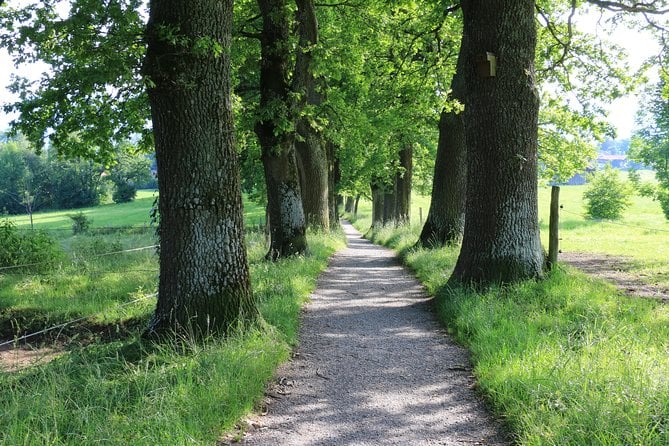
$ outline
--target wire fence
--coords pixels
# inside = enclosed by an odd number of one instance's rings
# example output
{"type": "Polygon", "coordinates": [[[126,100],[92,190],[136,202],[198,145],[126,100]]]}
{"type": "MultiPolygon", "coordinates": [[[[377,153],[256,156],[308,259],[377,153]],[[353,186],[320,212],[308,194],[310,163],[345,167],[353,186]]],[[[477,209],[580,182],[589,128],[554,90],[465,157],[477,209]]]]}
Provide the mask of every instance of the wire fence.
{"type": "MultiPolygon", "coordinates": [[[[156,226],[148,226],[114,226],[92,227],[88,228],[83,232],[109,232],[136,231],[140,230],[144,231],[155,230],[156,226]]],[[[64,231],[73,232],[73,228],[51,228],[33,227],[35,228],[21,226],[21,227],[16,228],[23,231],[29,231],[36,230],[48,232],[55,231],[64,231]]],[[[39,222],[34,224],[39,225],[39,222]]]]}
{"type": "MultiPolygon", "coordinates": [[[[151,249],[155,249],[159,248],[159,245],[155,245],[145,246],[141,247],[121,250],[89,255],[84,257],[79,257],[74,260],[76,261],[89,260],[99,258],[116,255],[124,253],[137,252],[151,249]]],[[[6,271],[37,266],[41,266],[51,264],[55,262],[50,260],[46,261],[38,262],[16,265],[0,267],[0,273],[6,271]]]]}
{"type": "Polygon", "coordinates": [[[78,318],[62,323],[37,331],[16,338],[11,340],[0,343],[0,348],[13,344],[15,349],[18,343],[26,340],[55,330],[62,329],[68,326],[88,319],[94,316],[99,315],[107,311],[114,310],[118,310],[153,297],[157,297],[158,293],[154,293],[118,305],[100,312],[78,318]]]}

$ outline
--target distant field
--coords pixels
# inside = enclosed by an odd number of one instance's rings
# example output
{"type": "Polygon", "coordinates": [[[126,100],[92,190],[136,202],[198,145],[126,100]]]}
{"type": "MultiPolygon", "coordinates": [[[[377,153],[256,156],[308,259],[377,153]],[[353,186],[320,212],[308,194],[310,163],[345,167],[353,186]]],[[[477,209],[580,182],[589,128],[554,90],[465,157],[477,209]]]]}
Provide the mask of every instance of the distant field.
{"type": "MultiPolygon", "coordinates": [[[[155,199],[158,195],[156,190],[139,190],[134,202],[119,204],[112,203],[99,205],[95,207],[57,211],[38,212],[33,215],[35,229],[56,230],[71,229],[72,221],[68,216],[82,212],[92,220],[91,228],[127,226],[148,226],[150,222],[150,212],[155,199]]],[[[244,199],[245,220],[247,225],[258,225],[259,220],[264,219],[264,208],[244,199]]],[[[28,228],[30,224],[29,217],[25,215],[9,216],[8,218],[20,227],[28,228]]]]}
{"type": "MultiPolygon", "coordinates": [[[[632,205],[625,211],[621,220],[615,221],[601,221],[591,220],[584,217],[585,210],[582,195],[587,186],[562,186],[560,194],[560,201],[563,207],[560,213],[560,249],[564,252],[581,252],[602,253],[632,259],[632,271],[638,274],[645,282],[669,288],[669,222],[665,218],[658,203],[649,198],[634,196],[632,205]]],[[[547,247],[550,194],[550,188],[539,188],[539,211],[543,244],[547,247]]]]}

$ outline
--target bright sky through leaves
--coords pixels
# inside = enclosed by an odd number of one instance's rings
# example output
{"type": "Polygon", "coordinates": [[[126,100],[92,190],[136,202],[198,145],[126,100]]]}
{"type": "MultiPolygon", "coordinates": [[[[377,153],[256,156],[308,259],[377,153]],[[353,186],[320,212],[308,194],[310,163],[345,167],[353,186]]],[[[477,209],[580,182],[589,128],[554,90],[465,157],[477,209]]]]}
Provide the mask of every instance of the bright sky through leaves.
{"type": "MultiPolygon", "coordinates": [[[[658,43],[647,33],[642,33],[619,26],[613,33],[609,33],[602,24],[598,24],[599,18],[599,13],[591,13],[578,18],[578,27],[603,37],[607,37],[614,42],[619,44],[628,50],[632,68],[637,69],[648,58],[658,54],[658,43]]],[[[609,120],[617,130],[617,138],[629,138],[633,130],[635,114],[638,108],[638,99],[635,95],[616,100],[609,108],[609,120]]],[[[43,70],[39,65],[24,67],[17,71],[6,51],[3,48],[0,52],[0,105],[16,101],[16,96],[7,91],[11,74],[14,73],[34,79],[38,78],[43,70]]],[[[0,108],[0,131],[7,129],[9,122],[16,116],[6,114],[0,108]]],[[[649,74],[651,82],[655,82],[657,78],[657,70],[649,74]]]]}

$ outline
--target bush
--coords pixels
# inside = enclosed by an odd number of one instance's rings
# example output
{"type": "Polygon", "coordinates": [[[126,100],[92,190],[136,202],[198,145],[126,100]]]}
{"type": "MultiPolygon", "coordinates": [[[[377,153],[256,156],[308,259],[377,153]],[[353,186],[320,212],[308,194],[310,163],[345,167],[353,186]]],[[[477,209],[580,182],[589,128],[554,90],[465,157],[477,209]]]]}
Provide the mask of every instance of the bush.
{"type": "Polygon", "coordinates": [[[655,198],[655,197],[657,193],[656,187],[653,183],[649,182],[641,182],[637,188],[637,190],[640,196],[650,198],[655,198]]]}
{"type": "Polygon", "coordinates": [[[84,257],[88,256],[120,251],[124,248],[120,240],[111,240],[105,237],[97,236],[92,237],[88,237],[78,238],[72,241],[70,248],[74,257],[84,257]]]}
{"type": "Polygon", "coordinates": [[[640,190],[641,182],[641,177],[640,173],[635,169],[633,168],[628,171],[628,176],[629,180],[632,185],[636,190],[640,190]]]}
{"type": "Polygon", "coordinates": [[[72,229],[74,235],[80,234],[88,232],[89,229],[92,222],[82,211],[78,213],[73,215],[69,215],[69,219],[73,220],[72,229]]]}
{"type": "Polygon", "coordinates": [[[136,197],[137,189],[134,184],[135,183],[121,181],[115,183],[114,191],[112,195],[112,200],[116,203],[124,203],[133,201],[136,197]]]}
{"type": "Polygon", "coordinates": [[[583,195],[586,203],[586,213],[591,218],[618,219],[622,216],[622,212],[630,205],[630,199],[631,191],[627,183],[621,179],[619,172],[608,165],[604,170],[597,172],[591,176],[590,185],[583,195]]]}
{"type": "Polygon", "coordinates": [[[666,219],[669,220],[669,189],[665,188],[658,188],[656,196],[657,199],[660,203],[661,207],[666,219]]]}
{"type": "Polygon", "coordinates": [[[48,264],[62,259],[64,255],[62,250],[54,240],[49,235],[42,231],[29,230],[22,233],[12,222],[5,220],[0,223],[0,267],[9,267],[21,265],[31,265],[29,269],[44,269],[48,264]]]}

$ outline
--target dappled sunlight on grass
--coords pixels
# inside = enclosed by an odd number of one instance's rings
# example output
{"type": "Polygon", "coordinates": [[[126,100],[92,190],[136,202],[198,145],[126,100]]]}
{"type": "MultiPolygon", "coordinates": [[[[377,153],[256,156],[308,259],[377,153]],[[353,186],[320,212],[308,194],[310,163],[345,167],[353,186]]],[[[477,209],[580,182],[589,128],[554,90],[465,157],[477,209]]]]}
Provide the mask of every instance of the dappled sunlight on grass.
{"type": "MultiPolygon", "coordinates": [[[[116,235],[97,237],[80,236],[63,240],[65,246],[78,251],[77,260],[42,274],[0,275],[0,321],[3,337],[11,339],[17,328],[22,333],[70,320],[79,315],[88,316],[85,321],[62,332],[71,342],[68,352],[46,364],[0,375],[0,444],[86,444],[100,442],[111,444],[215,444],[223,432],[228,431],[261,400],[266,385],[279,363],[287,359],[291,346],[296,345],[301,307],[315,287],[317,277],[332,253],[344,246],[343,234],[309,234],[309,255],[272,262],[263,259],[266,249],[264,234],[249,233],[247,238],[253,287],[263,319],[257,327],[224,339],[210,339],[203,343],[185,338],[161,345],[142,341],[139,336],[155,306],[155,299],[133,300],[153,294],[157,281],[157,259],[154,250],[101,257],[93,257],[116,243],[116,235]],[[132,303],[122,308],[118,303],[132,303]]],[[[122,238],[120,248],[130,248],[122,238]]]]}

